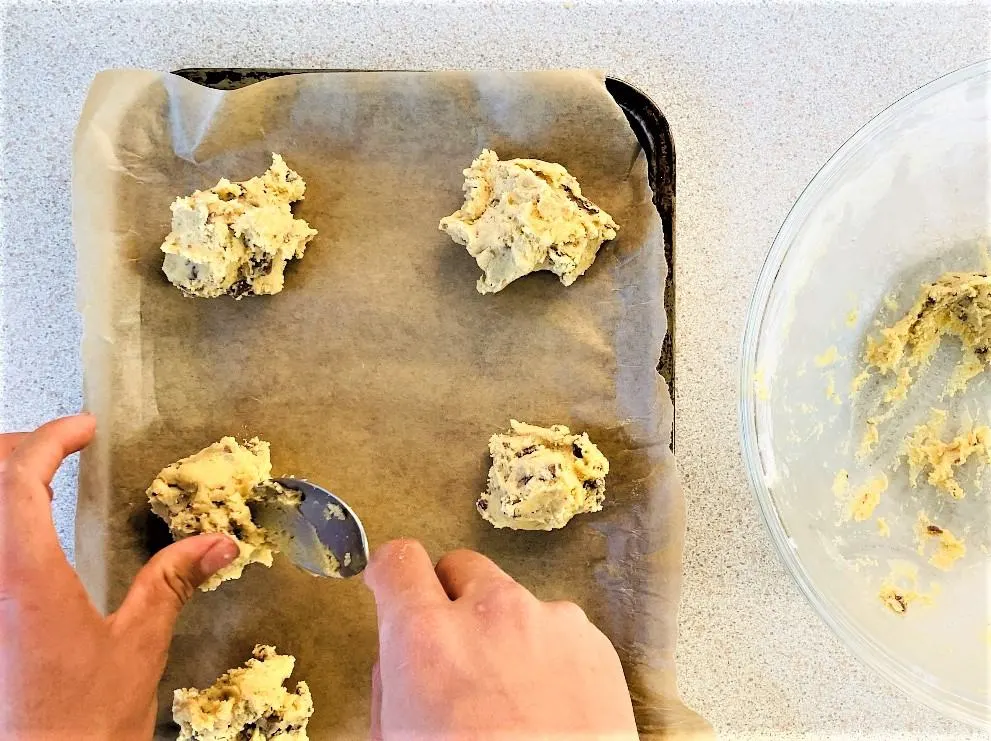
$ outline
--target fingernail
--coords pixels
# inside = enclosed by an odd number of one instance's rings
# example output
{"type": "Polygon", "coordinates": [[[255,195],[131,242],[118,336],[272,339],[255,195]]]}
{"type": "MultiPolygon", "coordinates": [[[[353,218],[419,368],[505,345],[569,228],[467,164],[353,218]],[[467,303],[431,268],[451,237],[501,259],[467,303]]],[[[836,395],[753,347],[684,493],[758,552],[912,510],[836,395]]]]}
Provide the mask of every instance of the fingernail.
{"type": "Polygon", "coordinates": [[[239,549],[237,543],[229,537],[222,537],[207,550],[200,559],[200,567],[206,575],[212,574],[231,563],[239,555],[239,549]]]}

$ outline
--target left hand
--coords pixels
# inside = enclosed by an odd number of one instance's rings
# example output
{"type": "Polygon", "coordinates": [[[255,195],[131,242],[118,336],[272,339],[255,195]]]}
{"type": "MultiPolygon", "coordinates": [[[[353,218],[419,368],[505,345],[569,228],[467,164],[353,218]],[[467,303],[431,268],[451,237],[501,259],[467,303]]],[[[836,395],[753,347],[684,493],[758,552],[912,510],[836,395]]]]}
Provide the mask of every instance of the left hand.
{"type": "Polygon", "coordinates": [[[163,673],[174,626],[181,608],[210,574],[231,562],[238,552],[235,542],[222,535],[203,535],[182,539],[159,552],[139,571],[120,609],[106,618],[95,608],[60,547],[50,513],[51,480],[64,458],[86,446],[94,436],[95,420],[88,414],[53,420],[32,433],[0,434],[0,727],[3,738],[12,741],[126,741],[151,739],[156,715],[156,689],[163,673]]]}

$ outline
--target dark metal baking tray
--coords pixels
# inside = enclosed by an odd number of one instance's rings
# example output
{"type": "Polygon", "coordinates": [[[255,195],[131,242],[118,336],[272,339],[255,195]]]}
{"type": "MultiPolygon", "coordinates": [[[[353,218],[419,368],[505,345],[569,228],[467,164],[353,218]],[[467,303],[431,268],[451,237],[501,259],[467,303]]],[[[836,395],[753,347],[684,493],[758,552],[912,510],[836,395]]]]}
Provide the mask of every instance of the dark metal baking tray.
{"type": "MultiPolygon", "coordinates": [[[[607,77],[605,81],[606,88],[623,111],[647,158],[649,184],[653,192],[653,202],[661,217],[665,242],[665,254],[668,267],[664,297],[667,320],[667,332],[663,342],[657,369],[668,382],[675,413],[672,425],[672,449],[674,445],[674,427],[677,415],[674,352],[675,314],[675,184],[675,149],[668,122],[654,102],[645,94],[633,86],[617,78],[607,77]]],[[[183,68],[173,73],[186,79],[213,89],[233,90],[258,82],[285,75],[311,72],[376,71],[371,70],[253,68],[183,68]]]]}

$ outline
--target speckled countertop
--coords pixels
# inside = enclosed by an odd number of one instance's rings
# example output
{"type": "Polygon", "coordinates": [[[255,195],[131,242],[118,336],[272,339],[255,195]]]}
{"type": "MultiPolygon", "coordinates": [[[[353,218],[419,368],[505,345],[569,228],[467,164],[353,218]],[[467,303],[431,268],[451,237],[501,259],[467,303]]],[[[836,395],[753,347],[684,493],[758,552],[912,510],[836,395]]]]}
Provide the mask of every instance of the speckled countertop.
{"type": "MultiPolygon", "coordinates": [[[[596,67],[634,83],[654,98],[671,123],[677,150],[677,284],[678,455],[686,485],[688,521],[678,666],[683,698],[708,718],[724,738],[986,738],[904,698],[859,663],[815,616],[775,554],[748,488],[740,459],[736,416],[738,348],[751,289],[777,228],[803,187],[841,143],[887,104],[941,74],[990,55],[991,4],[938,2],[911,5],[650,3],[600,2],[368,3],[250,2],[217,4],[174,2],[0,2],[2,20],[2,216],[0,226],[0,429],[24,428],[81,407],[81,388],[69,193],[71,136],[88,85],[95,72],[106,67],[269,66],[390,69],[596,67]]],[[[68,465],[56,483],[55,520],[70,553],[75,469],[68,465]]]]}

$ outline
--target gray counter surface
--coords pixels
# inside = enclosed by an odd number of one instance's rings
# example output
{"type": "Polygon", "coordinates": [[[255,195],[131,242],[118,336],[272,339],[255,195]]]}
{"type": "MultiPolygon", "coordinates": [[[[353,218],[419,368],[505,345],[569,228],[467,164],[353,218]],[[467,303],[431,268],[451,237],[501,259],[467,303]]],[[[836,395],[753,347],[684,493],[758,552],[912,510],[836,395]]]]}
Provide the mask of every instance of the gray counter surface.
{"type": "MultiPolygon", "coordinates": [[[[986,737],[908,700],[857,661],[814,614],[777,557],[761,522],[741,464],[736,416],[738,348],[751,289],[776,231],[803,187],[840,144],[886,105],[935,77],[991,54],[991,5],[986,3],[870,4],[757,4],[575,2],[368,3],[2,2],[2,212],[0,238],[0,430],[25,428],[81,407],[81,385],[69,190],[72,133],[88,84],[98,70],[109,67],[266,66],[409,69],[595,67],[632,82],[653,97],[670,121],[677,150],[677,298],[678,456],[686,487],[688,522],[678,660],[679,683],[686,702],[709,718],[723,738],[977,739],[986,737]]],[[[68,465],[56,481],[55,520],[66,549],[71,554],[75,467],[68,465]]]]}

